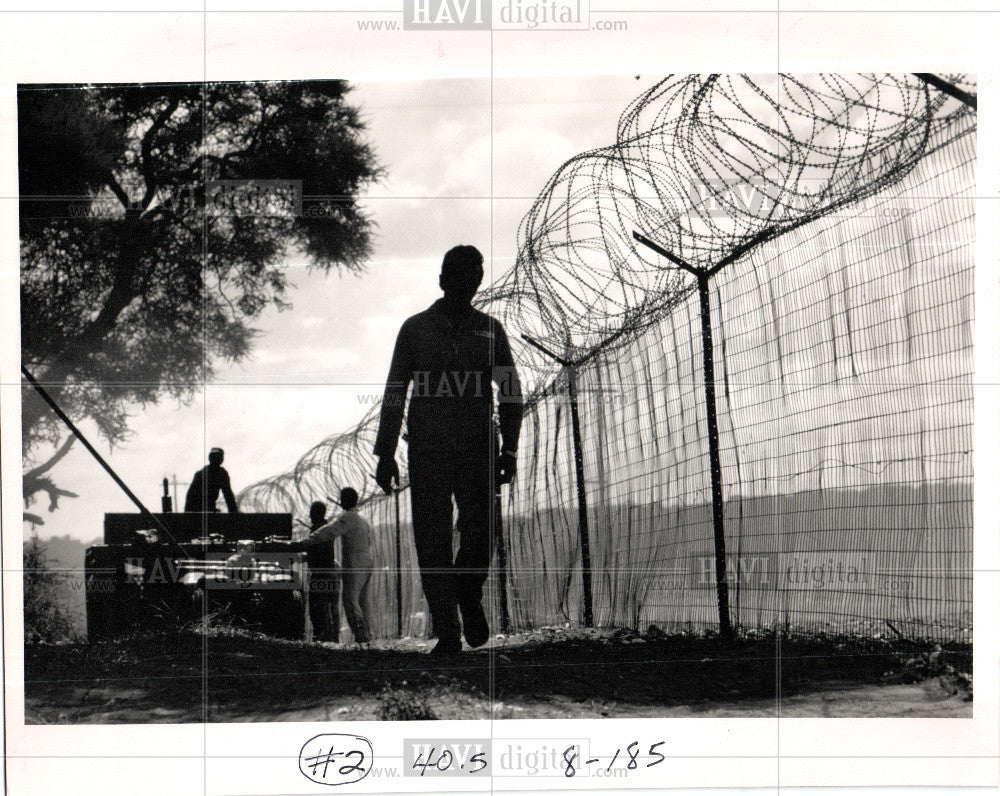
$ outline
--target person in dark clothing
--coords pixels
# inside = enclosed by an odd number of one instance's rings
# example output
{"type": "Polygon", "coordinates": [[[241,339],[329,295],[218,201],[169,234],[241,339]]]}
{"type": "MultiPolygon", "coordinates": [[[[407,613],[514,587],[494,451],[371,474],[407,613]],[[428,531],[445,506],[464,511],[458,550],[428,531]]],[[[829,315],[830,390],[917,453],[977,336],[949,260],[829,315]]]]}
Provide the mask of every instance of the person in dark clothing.
{"type": "Polygon", "coordinates": [[[432,652],[447,655],[462,651],[461,635],[474,648],[489,640],[489,628],[482,604],[482,593],[494,548],[493,523],[497,489],[514,477],[523,406],[520,384],[504,328],[497,320],[470,305],[483,277],[483,255],[473,246],[458,246],[446,252],[438,282],[445,295],[428,309],[404,321],[396,341],[381,408],[380,423],[374,452],[377,457],[376,482],[388,494],[400,478],[395,456],[408,388],[413,385],[406,413],[409,473],[414,537],[423,588],[439,642],[432,652]],[[452,558],[453,500],[457,506],[460,549],[452,558]],[[498,386],[498,406],[494,405],[493,383],[498,386]],[[495,408],[499,416],[499,437],[494,419],[495,408]]]}
{"type": "Polygon", "coordinates": [[[309,526],[312,531],[316,531],[321,527],[326,524],[326,504],[322,501],[314,501],[310,507],[310,524],[309,526]]]}
{"type": "Polygon", "coordinates": [[[339,606],[341,586],[341,570],[334,553],[334,538],[317,532],[327,524],[325,502],[315,501],[310,506],[310,526],[312,533],[295,547],[306,552],[310,576],[309,585],[309,613],[313,628],[314,640],[325,642],[339,642],[340,619],[339,606]]]}
{"type": "Polygon", "coordinates": [[[315,530],[309,538],[318,544],[327,543],[331,549],[336,538],[343,537],[343,552],[342,589],[345,614],[356,643],[366,643],[371,641],[371,623],[372,609],[370,597],[370,588],[374,562],[372,551],[374,535],[371,524],[357,512],[358,496],[356,489],[346,487],[341,490],[340,506],[345,510],[336,520],[315,530]]]}
{"type": "Polygon", "coordinates": [[[209,465],[195,473],[186,495],[184,512],[215,512],[220,490],[223,495],[229,512],[238,513],[238,505],[232,489],[228,472],[221,466],[224,458],[224,451],[220,448],[212,448],[209,454],[209,465]]]}

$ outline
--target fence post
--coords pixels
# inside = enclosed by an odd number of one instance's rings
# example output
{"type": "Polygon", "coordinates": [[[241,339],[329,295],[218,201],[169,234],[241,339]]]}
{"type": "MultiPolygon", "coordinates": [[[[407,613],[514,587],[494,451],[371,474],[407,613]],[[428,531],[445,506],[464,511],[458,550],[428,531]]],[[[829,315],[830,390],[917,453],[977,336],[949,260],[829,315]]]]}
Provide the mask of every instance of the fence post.
{"type": "Polygon", "coordinates": [[[727,259],[710,268],[693,267],[634,230],[633,238],[696,277],[700,303],[703,353],[703,369],[705,388],[706,414],[708,429],[709,453],[717,592],[720,632],[723,637],[732,637],[732,627],[730,615],[725,541],[724,513],[714,372],[714,358],[709,285],[711,277],[733,259],[727,259]]]}
{"type": "Polygon", "coordinates": [[[975,110],[978,108],[978,100],[977,95],[965,91],[932,73],[912,73],[917,77],[926,83],[935,87],[944,93],[955,98],[975,110]]]}
{"type": "Polygon", "coordinates": [[[507,538],[504,532],[502,521],[502,513],[501,494],[498,487],[494,497],[494,525],[496,536],[499,593],[501,628],[505,633],[511,631],[511,621],[508,603],[508,569],[507,538]]]}
{"type": "MultiPolygon", "coordinates": [[[[576,377],[576,367],[580,361],[574,362],[557,355],[527,335],[521,334],[524,340],[561,365],[566,369],[570,408],[576,483],[577,487],[579,535],[581,543],[581,559],[584,607],[584,623],[586,627],[593,627],[593,599],[588,516],[582,445],[582,437],[580,429],[576,377]]],[[[567,350],[571,346],[567,340],[567,350]]]]}
{"type": "Polygon", "coordinates": [[[584,622],[586,627],[592,627],[594,623],[593,616],[593,605],[592,582],[588,513],[584,472],[582,444],[582,437],[580,428],[575,365],[570,364],[567,369],[568,387],[574,448],[575,469],[577,489],[579,532],[581,547],[583,595],[584,601],[584,622]]]}
{"type": "Polygon", "coordinates": [[[730,617],[725,543],[724,510],[722,487],[714,371],[714,362],[709,285],[709,276],[702,271],[698,276],[698,290],[700,299],[706,410],[709,442],[709,454],[712,500],[717,592],[720,620],[720,632],[724,637],[732,634],[730,617]]]}
{"type": "Polygon", "coordinates": [[[397,636],[402,639],[403,635],[402,570],[401,554],[402,556],[401,531],[399,501],[399,491],[397,488],[394,492],[395,514],[396,538],[396,584],[397,606],[397,636]]]}

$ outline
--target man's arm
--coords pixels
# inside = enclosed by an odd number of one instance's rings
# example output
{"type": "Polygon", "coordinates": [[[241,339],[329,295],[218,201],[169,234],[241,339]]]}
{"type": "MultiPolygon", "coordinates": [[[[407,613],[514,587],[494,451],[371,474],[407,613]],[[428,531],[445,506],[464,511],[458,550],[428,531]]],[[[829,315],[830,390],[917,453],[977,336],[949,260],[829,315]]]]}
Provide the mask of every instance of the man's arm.
{"type": "Polygon", "coordinates": [[[319,528],[310,535],[309,540],[316,538],[317,542],[328,542],[332,543],[336,537],[343,536],[346,532],[346,524],[339,518],[319,528]]]}
{"type": "Polygon", "coordinates": [[[186,492],[184,512],[199,512],[204,511],[204,507],[197,504],[204,501],[200,496],[204,494],[203,485],[200,480],[203,478],[203,471],[199,470],[195,474],[186,492]]]}
{"type": "Polygon", "coordinates": [[[336,537],[343,534],[343,531],[335,529],[336,521],[334,521],[318,528],[310,533],[307,537],[296,543],[293,543],[293,549],[307,552],[311,549],[327,545],[332,544],[336,537]]]}
{"type": "Polygon", "coordinates": [[[502,452],[514,455],[517,451],[524,406],[520,382],[507,337],[501,325],[497,322],[495,326],[494,379],[499,389],[498,400],[498,410],[502,443],[502,452]]]}
{"type": "Polygon", "coordinates": [[[227,471],[222,470],[222,481],[221,488],[229,513],[239,513],[238,505],[232,489],[229,475],[227,471]]]}
{"type": "Polygon", "coordinates": [[[376,456],[394,458],[404,413],[404,406],[408,387],[412,377],[412,366],[410,352],[408,326],[404,323],[397,336],[381,406],[379,427],[374,452],[376,456]]]}

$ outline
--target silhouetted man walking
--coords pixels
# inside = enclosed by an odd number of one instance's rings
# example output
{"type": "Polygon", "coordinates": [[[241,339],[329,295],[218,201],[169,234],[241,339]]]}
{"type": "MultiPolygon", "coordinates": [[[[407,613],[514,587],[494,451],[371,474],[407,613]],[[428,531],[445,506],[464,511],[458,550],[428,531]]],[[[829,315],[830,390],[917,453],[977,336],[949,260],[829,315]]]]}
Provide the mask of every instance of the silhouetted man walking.
{"type": "Polygon", "coordinates": [[[238,505],[232,489],[228,472],[221,466],[224,459],[224,451],[218,447],[210,449],[209,464],[195,474],[186,494],[184,512],[215,512],[217,500],[221,490],[230,513],[238,512],[238,505]]]}
{"type": "Polygon", "coordinates": [[[473,246],[458,246],[446,252],[438,282],[445,296],[403,323],[396,342],[382,404],[379,431],[374,451],[378,459],[375,479],[387,494],[399,476],[395,455],[407,391],[412,383],[407,419],[408,461],[414,535],[423,588],[439,641],[432,652],[452,655],[461,651],[461,634],[473,648],[485,644],[490,634],[482,603],[482,591],[494,549],[490,515],[496,517],[495,496],[498,486],[513,479],[523,407],[520,384],[505,331],[497,320],[473,308],[471,302],[483,278],[483,255],[473,246]],[[459,551],[452,558],[453,497],[458,510],[459,551]],[[499,386],[499,440],[494,419],[493,382],[499,386]]]}

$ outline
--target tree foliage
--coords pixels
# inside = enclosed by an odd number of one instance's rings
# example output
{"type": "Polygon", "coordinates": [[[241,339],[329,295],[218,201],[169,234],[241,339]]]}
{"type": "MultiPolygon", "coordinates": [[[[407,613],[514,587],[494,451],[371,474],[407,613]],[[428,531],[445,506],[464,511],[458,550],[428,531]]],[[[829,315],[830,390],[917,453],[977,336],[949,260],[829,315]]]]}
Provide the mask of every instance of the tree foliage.
{"type": "Polygon", "coordinates": [[[24,635],[26,644],[43,643],[52,643],[77,640],[79,634],[72,617],[64,602],[63,591],[67,578],[51,566],[45,544],[35,534],[24,542],[23,554],[24,635]]]}
{"type": "MultiPolygon", "coordinates": [[[[18,93],[21,265],[22,360],[73,419],[90,418],[112,445],[127,437],[129,411],[167,395],[183,400],[213,376],[216,363],[246,358],[254,340],[253,322],[268,305],[287,306],[288,278],[283,263],[292,255],[321,270],[360,271],[370,251],[371,222],[358,202],[358,194],[381,175],[358,109],[348,102],[349,86],[343,81],[79,86],[20,86],[18,93]]],[[[40,490],[58,498],[47,472],[64,450],[58,445],[65,431],[37,394],[26,384],[22,396],[26,499],[40,490]]]]}

